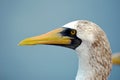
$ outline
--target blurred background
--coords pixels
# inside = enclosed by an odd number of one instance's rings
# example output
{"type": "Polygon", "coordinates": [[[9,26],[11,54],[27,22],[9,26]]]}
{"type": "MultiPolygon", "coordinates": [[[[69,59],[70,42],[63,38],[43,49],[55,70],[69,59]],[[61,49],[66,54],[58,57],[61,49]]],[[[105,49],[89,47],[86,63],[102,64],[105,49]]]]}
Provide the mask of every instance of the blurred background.
{"type": "MultiPolygon", "coordinates": [[[[72,21],[77,20],[89,20],[94,22],[100,26],[106,33],[111,44],[111,46],[113,53],[118,52],[120,51],[120,1],[118,0],[0,0],[0,80],[75,80],[75,78],[77,71],[78,61],[77,56],[73,50],[61,47],[51,46],[47,46],[43,45],[39,46],[22,47],[17,45],[22,39],[44,33],[56,28],[60,27],[65,24],[72,21]]],[[[109,80],[119,80],[120,78],[120,66],[113,66],[113,67],[109,80]]]]}

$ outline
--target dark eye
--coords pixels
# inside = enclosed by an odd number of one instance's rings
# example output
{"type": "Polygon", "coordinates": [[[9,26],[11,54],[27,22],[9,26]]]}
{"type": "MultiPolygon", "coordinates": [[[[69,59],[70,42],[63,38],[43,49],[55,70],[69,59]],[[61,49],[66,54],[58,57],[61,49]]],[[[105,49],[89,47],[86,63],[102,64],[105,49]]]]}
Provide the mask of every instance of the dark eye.
{"type": "Polygon", "coordinates": [[[77,34],[76,33],[76,30],[71,30],[70,34],[73,35],[77,34]]]}

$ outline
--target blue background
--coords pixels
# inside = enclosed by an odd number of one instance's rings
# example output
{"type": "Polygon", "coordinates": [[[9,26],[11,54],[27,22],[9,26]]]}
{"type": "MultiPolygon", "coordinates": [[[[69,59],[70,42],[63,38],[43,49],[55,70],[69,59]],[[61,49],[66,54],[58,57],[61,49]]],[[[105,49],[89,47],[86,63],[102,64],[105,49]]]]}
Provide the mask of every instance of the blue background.
{"type": "MultiPolygon", "coordinates": [[[[106,33],[108,37],[111,44],[112,52],[116,52],[120,51],[120,0],[0,0],[0,80],[74,80],[77,70],[77,65],[78,61],[77,56],[73,50],[61,47],[51,46],[47,46],[43,45],[39,46],[24,47],[18,46],[17,45],[21,40],[27,37],[29,37],[41,34],[49,31],[55,28],[61,27],[63,25],[69,22],[80,19],[85,20],[89,20],[94,22],[101,26],[106,33]]],[[[113,66],[112,72],[110,76],[109,80],[119,80],[120,78],[120,66],[113,66]]]]}

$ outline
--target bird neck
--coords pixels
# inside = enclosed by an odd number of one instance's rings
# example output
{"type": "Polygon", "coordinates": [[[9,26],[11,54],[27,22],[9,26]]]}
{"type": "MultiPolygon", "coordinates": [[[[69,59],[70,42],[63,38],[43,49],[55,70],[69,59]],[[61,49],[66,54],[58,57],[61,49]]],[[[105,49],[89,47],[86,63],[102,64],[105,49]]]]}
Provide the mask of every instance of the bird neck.
{"type": "Polygon", "coordinates": [[[89,63],[90,59],[90,55],[87,54],[89,54],[89,50],[87,46],[86,45],[82,45],[77,49],[78,57],[78,61],[79,59],[78,66],[78,70],[76,78],[76,80],[89,80],[89,79],[94,77],[94,74],[92,70],[92,67],[89,63]],[[86,48],[86,50],[83,49],[86,48]],[[81,47],[82,46],[84,47],[81,47]]]}
{"type": "Polygon", "coordinates": [[[78,70],[76,78],[76,80],[107,80],[109,73],[111,69],[111,64],[110,66],[109,61],[112,62],[104,56],[106,56],[105,54],[103,57],[100,51],[99,54],[95,53],[94,49],[93,48],[93,47],[86,45],[83,43],[84,44],[80,44],[82,45],[76,49],[76,50],[78,54],[79,63],[78,64],[78,70]],[[108,61],[108,63],[104,62],[101,61],[108,61]]]}

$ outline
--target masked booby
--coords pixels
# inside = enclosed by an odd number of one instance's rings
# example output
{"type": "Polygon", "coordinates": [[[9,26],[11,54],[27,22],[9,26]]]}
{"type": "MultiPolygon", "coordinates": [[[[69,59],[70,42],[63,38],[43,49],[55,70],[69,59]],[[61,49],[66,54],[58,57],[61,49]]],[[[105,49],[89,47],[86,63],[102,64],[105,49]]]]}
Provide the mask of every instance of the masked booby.
{"type": "Polygon", "coordinates": [[[22,40],[19,44],[20,46],[29,45],[39,45],[37,44],[50,45],[61,46],[69,48],[75,50],[78,56],[79,60],[78,66],[78,70],[77,75],[75,80],[107,80],[111,70],[112,66],[111,50],[109,42],[104,31],[96,24],[90,21],[84,20],[78,20],[76,21],[71,22],[67,24],[66,24],[61,28],[56,29],[47,33],[43,34],[42,35],[29,38],[22,40]]]}

